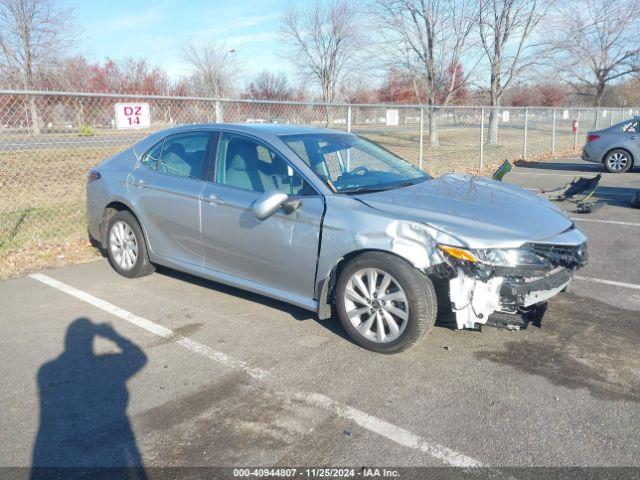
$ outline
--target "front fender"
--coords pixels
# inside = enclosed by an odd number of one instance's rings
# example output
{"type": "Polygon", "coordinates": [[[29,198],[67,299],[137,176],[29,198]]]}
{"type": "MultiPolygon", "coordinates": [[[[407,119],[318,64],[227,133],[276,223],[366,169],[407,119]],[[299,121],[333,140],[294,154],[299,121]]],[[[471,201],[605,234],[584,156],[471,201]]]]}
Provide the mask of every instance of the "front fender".
{"type": "MultiPolygon", "coordinates": [[[[438,243],[460,245],[460,241],[429,226],[412,221],[398,219],[374,209],[351,197],[339,195],[327,196],[327,207],[322,228],[322,234],[316,279],[316,295],[319,305],[326,305],[337,266],[345,259],[356,253],[373,250],[387,252],[405,260],[418,269],[423,271],[435,265],[442,264],[445,260],[437,246],[438,243]]],[[[319,306],[319,317],[323,315],[319,306]]]]}

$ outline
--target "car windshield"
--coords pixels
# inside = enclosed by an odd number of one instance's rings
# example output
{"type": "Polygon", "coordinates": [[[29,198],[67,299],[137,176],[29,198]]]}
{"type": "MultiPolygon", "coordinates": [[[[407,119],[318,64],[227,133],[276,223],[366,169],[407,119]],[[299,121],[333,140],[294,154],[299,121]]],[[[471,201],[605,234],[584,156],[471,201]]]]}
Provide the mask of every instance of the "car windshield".
{"type": "Polygon", "coordinates": [[[286,135],[279,137],[332,188],[339,193],[361,193],[391,189],[416,183],[430,179],[428,175],[416,167],[374,143],[351,134],[333,133],[316,133],[312,134],[286,135]]]}

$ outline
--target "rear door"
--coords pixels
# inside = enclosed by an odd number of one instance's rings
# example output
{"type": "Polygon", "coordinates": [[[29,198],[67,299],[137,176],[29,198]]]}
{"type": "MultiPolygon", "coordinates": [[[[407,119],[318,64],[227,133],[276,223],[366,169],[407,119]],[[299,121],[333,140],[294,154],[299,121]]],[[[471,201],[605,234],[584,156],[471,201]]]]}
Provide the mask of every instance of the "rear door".
{"type": "Polygon", "coordinates": [[[639,163],[640,155],[640,119],[637,118],[622,127],[625,133],[626,139],[632,155],[635,161],[636,167],[639,163]]]}
{"type": "Polygon", "coordinates": [[[170,135],[151,148],[128,177],[128,191],[144,226],[152,254],[172,262],[203,265],[203,252],[200,217],[200,199],[205,183],[210,156],[217,135],[209,131],[192,131],[170,135]]]}
{"type": "Polygon", "coordinates": [[[231,133],[223,133],[219,142],[215,177],[205,187],[202,194],[202,213],[205,265],[211,269],[245,279],[285,293],[294,303],[312,299],[314,295],[315,272],[320,234],[320,225],[324,207],[324,200],[286,160],[271,147],[252,137],[231,133]],[[281,210],[265,220],[259,220],[252,215],[251,208],[258,197],[267,190],[279,190],[290,196],[301,200],[301,207],[289,214],[281,210]]]}

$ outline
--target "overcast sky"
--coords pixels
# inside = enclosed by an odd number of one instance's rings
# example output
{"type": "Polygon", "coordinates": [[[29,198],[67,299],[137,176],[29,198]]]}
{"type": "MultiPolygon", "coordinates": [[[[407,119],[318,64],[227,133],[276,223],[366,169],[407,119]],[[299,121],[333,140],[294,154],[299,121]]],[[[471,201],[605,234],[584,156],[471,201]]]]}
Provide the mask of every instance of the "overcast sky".
{"type": "Polygon", "coordinates": [[[145,57],[153,66],[161,66],[175,79],[188,72],[179,55],[179,46],[190,39],[209,39],[225,42],[230,49],[234,49],[248,77],[264,69],[276,72],[283,71],[293,77],[294,72],[290,64],[279,56],[278,22],[281,11],[288,5],[289,0],[135,0],[88,1],[84,0],[68,0],[68,4],[74,9],[76,21],[83,34],[83,39],[79,45],[79,52],[92,60],[101,61],[108,57],[117,60],[127,57],[145,57]]]}

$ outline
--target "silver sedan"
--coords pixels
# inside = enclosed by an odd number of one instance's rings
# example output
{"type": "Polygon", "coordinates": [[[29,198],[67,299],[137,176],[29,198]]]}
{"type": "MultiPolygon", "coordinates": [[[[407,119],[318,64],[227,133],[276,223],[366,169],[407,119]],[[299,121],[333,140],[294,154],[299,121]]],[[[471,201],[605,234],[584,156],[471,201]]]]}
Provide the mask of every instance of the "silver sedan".
{"type": "Polygon", "coordinates": [[[181,126],[153,134],[90,171],[87,186],[88,232],[106,251],[113,269],[129,278],[150,274],[159,264],[297,305],[316,313],[319,319],[327,319],[335,312],[355,343],[378,352],[393,353],[415,344],[435,323],[438,302],[434,287],[442,285],[449,291],[448,304],[458,328],[478,329],[484,324],[512,328],[524,327],[529,314],[566,287],[575,271],[586,263],[586,237],[563,212],[548,201],[518,187],[478,177],[450,174],[435,179],[383,148],[353,134],[325,129],[280,125],[203,125],[181,126]]]}
{"type": "Polygon", "coordinates": [[[587,132],[587,142],[583,148],[582,157],[583,160],[603,164],[607,171],[614,173],[623,173],[632,169],[637,159],[640,159],[640,116],[617,124],[605,129],[587,132]]]}

